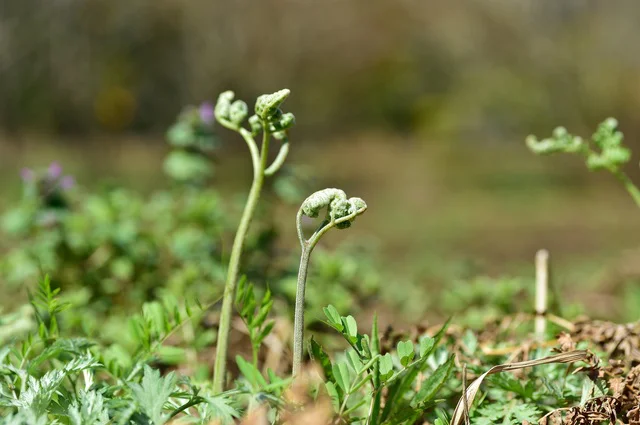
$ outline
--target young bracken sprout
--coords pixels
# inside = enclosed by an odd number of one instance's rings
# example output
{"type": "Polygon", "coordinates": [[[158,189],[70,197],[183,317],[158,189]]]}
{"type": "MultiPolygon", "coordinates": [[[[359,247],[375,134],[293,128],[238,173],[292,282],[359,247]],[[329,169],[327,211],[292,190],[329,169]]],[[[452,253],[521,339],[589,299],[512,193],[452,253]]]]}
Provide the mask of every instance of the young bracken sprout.
{"type": "Polygon", "coordinates": [[[240,260],[244,241],[262,189],[265,177],[272,175],[282,166],[288,153],[289,145],[287,130],[295,124],[294,114],[281,112],[280,106],[291,93],[287,88],[275,93],[258,97],[255,106],[255,115],[248,118],[250,131],[241,126],[248,116],[248,108],[246,103],[240,100],[234,100],[234,94],[231,90],[220,94],[213,112],[217,120],[223,126],[240,134],[249,147],[253,166],[253,180],[249,195],[233,243],[223,297],[215,361],[213,389],[215,393],[221,393],[225,379],[229,329],[240,260]],[[268,165],[269,144],[272,137],[282,142],[279,152],[272,164],[268,165]],[[263,135],[260,151],[254,139],[261,131],[263,135]]]}
{"type": "Polygon", "coordinates": [[[360,198],[347,198],[345,192],[339,189],[329,188],[314,193],[303,202],[297,214],[296,221],[297,231],[302,250],[297,285],[295,308],[294,333],[293,375],[297,374],[301,367],[303,354],[304,320],[304,308],[305,288],[310,256],[312,251],[322,236],[333,227],[344,229],[350,227],[354,220],[367,209],[366,203],[360,198]],[[302,228],[302,217],[305,216],[313,218],[318,217],[321,211],[326,208],[326,216],[321,224],[309,239],[305,239],[302,228]]]}
{"type": "Polygon", "coordinates": [[[578,153],[585,156],[587,165],[590,170],[608,170],[621,181],[638,206],[640,206],[640,190],[621,169],[631,158],[631,151],[623,145],[623,134],[616,130],[618,123],[615,118],[608,118],[599,125],[597,131],[592,135],[590,143],[577,136],[571,135],[564,127],[559,127],[554,130],[551,137],[541,140],[532,135],[525,140],[527,145],[535,154],[551,154],[559,152],[578,153]]]}

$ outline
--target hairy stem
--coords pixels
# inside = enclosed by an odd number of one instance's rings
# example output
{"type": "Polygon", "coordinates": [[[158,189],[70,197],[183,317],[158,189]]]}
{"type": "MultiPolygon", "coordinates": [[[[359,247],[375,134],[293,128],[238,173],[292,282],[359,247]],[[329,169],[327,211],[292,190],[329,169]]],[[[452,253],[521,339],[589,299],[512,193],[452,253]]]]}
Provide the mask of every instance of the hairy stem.
{"type": "MultiPolygon", "coordinates": [[[[256,175],[260,174],[260,154],[254,139],[250,132],[243,128],[240,128],[238,131],[244,139],[248,146],[251,154],[254,176],[254,180],[256,175]]],[[[263,143],[264,146],[264,140],[263,143]]]]}
{"type": "Polygon", "coordinates": [[[312,247],[305,243],[302,249],[300,264],[297,283],[294,319],[294,341],[293,364],[293,375],[295,376],[299,371],[302,364],[303,354],[304,324],[305,292],[308,269],[312,247]]]}
{"type": "Polygon", "coordinates": [[[264,172],[266,176],[271,176],[280,169],[287,157],[289,150],[289,143],[288,139],[284,139],[282,144],[277,156],[269,167],[264,172]]]}
{"type": "MultiPolygon", "coordinates": [[[[225,380],[228,342],[233,303],[243,245],[260,196],[264,181],[264,170],[268,159],[269,135],[265,130],[263,139],[258,168],[254,167],[254,178],[246,204],[233,243],[223,298],[216,351],[214,370],[213,390],[215,394],[222,392],[225,380]]],[[[246,141],[245,133],[240,131],[246,141]]],[[[252,157],[255,155],[252,150],[252,157]]]]}
{"type": "Polygon", "coordinates": [[[311,253],[323,235],[338,224],[347,221],[351,221],[358,215],[364,212],[366,205],[364,207],[354,211],[353,213],[338,219],[332,219],[328,209],[326,218],[320,226],[308,240],[305,239],[302,227],[303,208],[301,207],[296,216],[296,228],[302,251],[296,289],[296,294],[294,318],[294,341],[293,364],[292,374],[295,376],[299,371],[302,363],[303,355],[304,324],[305,293],[307,276],[311,253]]]}

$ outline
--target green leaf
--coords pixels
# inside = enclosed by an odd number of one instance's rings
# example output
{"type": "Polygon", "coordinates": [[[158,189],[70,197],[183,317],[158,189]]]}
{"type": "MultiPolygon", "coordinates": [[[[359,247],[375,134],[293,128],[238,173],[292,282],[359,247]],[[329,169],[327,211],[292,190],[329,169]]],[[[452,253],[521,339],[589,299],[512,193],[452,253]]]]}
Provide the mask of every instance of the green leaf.
{"type": "Polygon", "coordinates": [[[435,339],[427,336],[420,338],[419,353],[420,358],[424,358],[424,357],[429,355],[432,351],[435,346],[435,339]]]}
{"type": "Polygon", "coordinates": [[[360,372],[362,368],[364,365],[360,359],[357,353],[357,352],[352,349],[347,350],[347,359],[351,367],[356,373],[360,372]]]}
{"type": "Polygon", "coordinates": [[[328,324],[341,333],[344,329],[344,326],[342,322],[341,317],[337,310],[332,304],[322,309],[328,320],[328,324]]]}
{"type": "Polygon", "coordinates": [[[240,417],[240,412],[232,406],[233,399],[223,393],[215,396],[204,398],[207,403],[206,416],[205,420],[216,422],[216,420],[226,425],[235,423],[233,419],[240,417]]]}
{"type": "Polygon", "coordinates": [[[355,318],[350,315],[345,318],[344,319],[344,323],[346,332],[345,333],[351,343],[356,343],[358,339],[357,336],[358,336],[357,331],[357,324],[355,318]]]}
{"type": "Polygon", "coordinates": [[[400,341],[397,346],[397,352],[400,359],[400,363],[405,367],[412,361],[415,355],[413,341],[400,341]]]}
{"type": "Polygon", "coordinates": [[[387,352],[384,356],[380,357],[379,362],[379,367],[380,378],[383,382],[388,379],[392,376],[394,371],[392,356],[387,352]]]}
{"type": "Polygon", "coordinates": [[[253,364],[246,361],[241,356],[237,355],[236,358],[236,362],[244,378],[248,381],[252,388],[256,391],[267,386],[267,382],[260,372],[253,364]]]}
{"type": "Polygon", "coordinates": [[[331,402],[335,412],[338,412],[340,408],[341,400],[341,399],[337,390],[336,387],[333,382],[326,382],[325,385],[328,394],[331,400],[331,402]]]}
{"type": "Polygon", "coordinates": [[[73,401],[68,410],[70,420],[72,425],[83,425],[87,424],[98,425],[106,425],[110,423],[109,414],[108,409],[101,393],[94,391],[86,392],[80,389],[79,397],[73,401]]]}
{"type": "Polygon", "coordinates": [[[192,129],[191,125],[187,122],[183,121],[179,121],[171,127],[167,133],[167,138],[170,144],[175,147],[186,147],[195,144],[195,136],[192,129]]]}
{"type": "Polygon", "coordinates": [[[14,401],[15,406],[25,409],[30,409],[38,415],[45,415],[53,397],[67,375],[66,371],[62,370],[51,370],[39,379],[32,376],[23,376],[26,378],[26,390],[20,393],[18,400],[14,401]]]}
{"type": "Polygon", "coordinates": [[[175,374],[172,372],[161,378],[159,371],[152,369],[145,364],[143,378],[141,384],[135,383],[128,383],[131,389],[135,400],[141,409],[153,423],[155,425],[163,425],[168,419],[168,415],[163,414],[163,407],[174,390],[176,382],[175,374]]]}
{"type": "Polygon", "coordinates": [[[246,275],[242,275],[238,281],[236,290],[235,299],[235,304],[237,309],[240,310],[243,304],[243,300],[247,295],[247,284],[246,275]]]}
{"type": "Polygon", "coordinates": [[[526,421],[530,423],[536,423],[536,422],[540,416],[540,411],[537,406],[527,403],[523,403],[511,412],[518,423],[523,423],[526,421]]]}
{"type": "Polygon", "coordinates": [[[366,359],[371,359],[373,356],[371,349],[370,339],[368,335],[358,335],[358,340],[356,344],[356,348],[357,348],[359,353],[366,359]]]}
{"type": "Polygon", "coordinates": [[[347,364],[343,362],[338,362],[332,366],[332,370],[334,378],[337,384],[344,394],[348,394],[350,389],[351,381],[350,375],[349,368],[347,364]]]}
{"type": "Polygon", "coordinates": [[[454,363],[454,357],[452,354],[445,363],[441,365],[431,374],[427,380],[423,382],[419,390],[412,401],[412,408],[432,400],[438,391],[449,377],[453,369],[454,363]]]}
{"type": "Polygon", "coordinates": [[[253,324],[258,327],[262,325],[266,319],[266,318],[271,310],[273,303],[269,289],[268,288],[262,300],[260,308],[257,315],[256,315],[254,321],[253,319],[253,324]]]}
{"type": "Polygon", "coordinates": [[[176,365],[180,364],[185,361],[186,356],[185,349],[181,347],[164,345],[158,348],[157,352],[159,360],[169,365],[176,365]]]}
{"type": "Polygon", "coordinates": [[[335,378],[333,374],[331,361],[329,357],[323,349],[315,340],[312,336],[310,340],[309,351],[310,355],[313,360],[319,363],[322,368],[324,373],[327,380],[335,382],[335,378]]]}
{"type": "Polygon", "coordinates": [[[213,167],[210,161],[205,157],[199,154],[182,151],[172,151],[167,157],[163,165],[164,172],[173,179],[181,182],[194,181],[200,181],[209,178],[213,173],[213,167]]]}
{"type": "Polygon", "coordinates": [[[247,324],[251,326],[253,325],[255,316],[254,315],[256,307],[256,303],[254,289],[252,284],[246,284],[242,299],[240,305],[240,314],[247,324]]]}
{"type": "Polygon", "coordinates": [[[255,343],[259,344],[270,334],[276,322],[272,320],[265,325],[255,339],[255,343]]]}

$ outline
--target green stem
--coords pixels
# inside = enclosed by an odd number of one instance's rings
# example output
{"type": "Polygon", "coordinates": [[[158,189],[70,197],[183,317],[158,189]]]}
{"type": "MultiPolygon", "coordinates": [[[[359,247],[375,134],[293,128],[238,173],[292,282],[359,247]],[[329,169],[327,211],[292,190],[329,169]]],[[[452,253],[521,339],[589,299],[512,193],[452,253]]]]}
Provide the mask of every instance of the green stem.
{"type": "Polygon", "coordinates": [[[287,157],[289,150],[289,141],[285,138],[276,158],[275,158],[273,162],[264,172],[266,176],[271,176],[280,169],[287,157]]]}
{"type": "Polygon", "coordinates": [[[252,343],[252,355],[253,363],[254,367],[258,368],[258,362],[259,350],[260,346],[261,345],[252,343]]]}
{"type": "MultiPolygon", "coordinates": [[[[224,291],[219,328],[214,369],[213,392],[217,394],[222,392],[225,380],[229,333],[233,303],[243,245],[260,196],[264,181],[264,170],[267,164],[269,143],[269,134],[265,130],[264,134],[258,167],[254,167],[254,177],[248,198],[234,239],[224,291]]],[[[243,131],[240,133],[247,139],[243,131]]],[[[252,149],[252,158],[255,153],[252,149]]]]}
{"type": "Polygon", "coordinates": [[[293,363],[293,373],[294,377],[299,371],[302,364],[303,352],[304,325],[305,292],[307,275],[311,252],[313,248],[305,242],[303,245],[297,284],[294,319],[294,340],[293,363]]]}
{"type": "Polygon", "coordinates": [[[619,170],[612,170],[612,172],[623,184],[625,188],[629,193],[632,197],[635,203],[640,207],[640,190],[631,180],[625,173],[619,170]]]}
{"type": "Polygon", "coordinates": [[[336,220],[331,219],[328,210],[326,218],[316,232],[307,240],[305,239],[302,227],[302,220],[303,212],[302,208],[298,212],[296,218],[296,226],[298,235],[302,250],[299,271],[297,281],[295,306],[294,317],[294,338],[292,375],[295,377],[299,371],[302,364],[303,355],[304,323],[305,293],[307,276],[311,253],[323,235],[337,224],[354,219],[358,215],[364,212],[364,209],[358,210],[349,215],[336,220]]]}
{"type": "Polygon", "coordinates": [[[302,227],[302,208],[297,212],[296,221],[296,227],[302,251],[296,289],[296,295],[294,317],[294,335],[293,364],[292,375],[296,376],[301,367],[303,358],[304,322],[305,297],[306,283],[311,253],[322,235],[332,227],[333,223],[324,223],[318,231],[307,241],[305,239],[302,227]]]}

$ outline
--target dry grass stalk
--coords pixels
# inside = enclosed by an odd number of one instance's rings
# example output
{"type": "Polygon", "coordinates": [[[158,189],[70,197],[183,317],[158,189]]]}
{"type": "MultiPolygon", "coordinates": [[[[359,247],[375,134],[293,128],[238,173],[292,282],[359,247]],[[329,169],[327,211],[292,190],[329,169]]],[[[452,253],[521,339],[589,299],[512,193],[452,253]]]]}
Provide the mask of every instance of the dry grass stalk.
{"type": "Polygon", "coordinates": [[[457,404],[452,416],[451,425],[460,425],[469,418],[465,413],[465,402],[468,406],[472,405],[476,395],[482,383],[487,376],[505,371],[512,371],[544,364],[559,363],[571,363],[579,361],[591,360],[592,354],[585,350],[578,350],[570,352],[546,357],[539,359],[510,363],[494,366],[471,383],[463,393],[462,397],[457,404]]]}

